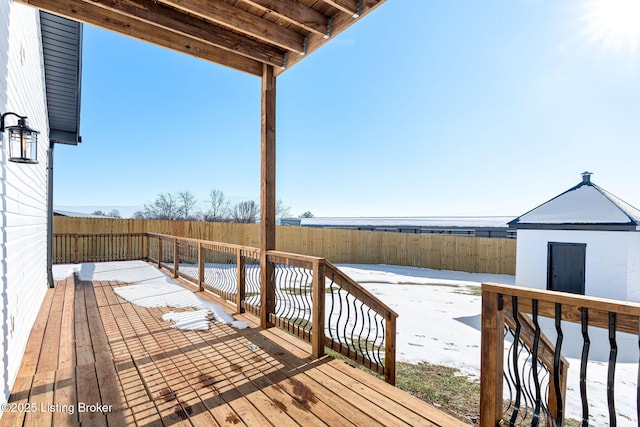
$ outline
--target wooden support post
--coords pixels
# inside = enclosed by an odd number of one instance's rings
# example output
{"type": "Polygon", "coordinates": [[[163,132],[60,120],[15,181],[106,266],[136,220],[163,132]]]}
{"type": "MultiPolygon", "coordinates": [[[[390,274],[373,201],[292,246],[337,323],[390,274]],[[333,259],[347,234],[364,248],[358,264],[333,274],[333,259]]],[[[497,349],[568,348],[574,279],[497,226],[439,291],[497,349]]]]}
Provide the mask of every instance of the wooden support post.
{"type": "Polygon", "coordinates": [[[204,290],[203,284],[205,281],[205,270],[204,250],[202,242],[198,242],[198,287],[200,292],[204,290]]]}
{"type": "Polygon", "coordinates": [[[158,259],[157,261],[158,265],[157,265],[160,270],[162,267],[163,250],[162,249],[162,240],[161,236],[158,236],[158,259]]]}
{"type": "Polygon", "coordinates": [[[74,263],[79,263],[79,258],[78,251],[79,253],[78,242],[78,236],[76,233],[74,236],[74,246],[73,250],[74,256],[74,263]]]}
{"type": "Polygon", "coordinates": [[[496,426],[502,417],[503,391],[504,345],[504,312],[499,305],[499,297],[497,293],[482,290],[482,305],[481,360],[481,386],[480,409],[480,426],[496,426]]]}
{"type": "Polygon", "coordinates": [[[242,250],[238,249],[237,252],[237,279],[236,302],[237,307],[235,313],[240,314],[246,312],[243,306],[246,296],[246,283],[245,264],[245,260],[242,254],[242,250]]]}
{"type": "Polygon", "coordinates": [[[317,359],[322,357],[325,353],[324,339],[325,339],[324,327],[325,321],[325,287],[324,260],[315,260],[313,264],[312,293],[312,332],[311,336],[312,352],[312,356],[317,359]]]}
{"type": "Polygon", "coordinates": [[[173,274],[174,274],[173,278],[178,278],[179,264],[179,256],[178,252],[179,248],[178,241],[175,237],[174,239],[174,245],[173,249],[174,255],[174,263],[173,261],[174,266],[174,270],[173,274]]]}
{"type": "Polygon", "coordinates": [[[150,238],[148,234],[147,235],[146,233],[142,235],[142,244],[143,258],[145,261],[149,261],[149,246],[150,246],[149,242],[150,238]]]}
{"type": "Polygon", "coordinates": [[[275,234],[276,198],[275,194],[276,184],[276,139],[275,135],[276,115],[276,79],[273,66],[264,64],[263,68],[261,98],[261,189],[260,212],[260,272],[261,294],[261,328],[267,328],[275,325],[270,321],[270,316],[275,310],[275,289],[273,285],[273,266],[268,262],[267,251],[276,249],[275,234]]]}
{"type": "Polygon", "coordinates": [[[396,379],[396,323],[397,317],[389,313],[385,325],[385,381],[391,385],[395,385],[396,379]]]}

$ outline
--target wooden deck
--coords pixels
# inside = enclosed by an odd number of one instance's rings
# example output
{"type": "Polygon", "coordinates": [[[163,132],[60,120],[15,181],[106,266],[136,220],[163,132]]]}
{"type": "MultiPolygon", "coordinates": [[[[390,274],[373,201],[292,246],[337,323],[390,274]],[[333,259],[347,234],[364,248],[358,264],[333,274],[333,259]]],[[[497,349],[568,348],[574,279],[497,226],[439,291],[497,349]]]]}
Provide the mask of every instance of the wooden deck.
{"type": "MultiPolygon", "coordinates": [[[[210,331],[182,331],[173,329],[161,319],[162,314],[173,309],[139,307],[119,298],[112,288],[123,285],[112,282],[84,282],[70,278],[48,292],[33,330],[10,399],[12,412],[5,412],[0,421],[0,426],[134,425],[139,426],[243,426],[345,426],[349,425],[372,426],[455,426],[463,423],[386,383],[331,357],[314,360],[309,357],[310,346],[278,329],[260,330],[256,318],[250,315],[235,316],[249,323],[250,328],[239,331],[226,325],[212,324],[210,331]]],[[[199,294],[223,306],[222,302],[209,294],[199,294]]]]}

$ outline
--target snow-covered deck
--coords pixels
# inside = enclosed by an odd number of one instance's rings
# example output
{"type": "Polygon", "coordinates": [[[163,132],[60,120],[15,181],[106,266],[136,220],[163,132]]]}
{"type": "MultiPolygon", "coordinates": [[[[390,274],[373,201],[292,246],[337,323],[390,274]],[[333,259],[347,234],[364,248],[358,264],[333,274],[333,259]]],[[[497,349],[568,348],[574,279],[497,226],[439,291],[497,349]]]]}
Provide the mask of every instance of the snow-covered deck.
{"type": "MultiPolygon", "coordinates": [[[[310,345],[276,328],[260,329],[256,318],[248,314],[234,316],[250,326],[240,331],[226,324],[212,322],[209,330],[179,330],[162,320],[162,315],[176,308],[139,306],[122,299],[113,291],[124,284],[111,281],[81,281],[76,276],[57,282],[57,288],[49,290],[30,338],[19,374],[13,388],[8,409],[0,420],[0,426],[33,425],[196,425],[200,426],[215,425],[368,425],[459,425],[463,423],[386,383],[330,357],[313,360],[310,356],[310,345]]],[[[199,296],[232,310],[211,294],[200,292],[199,296]]]]}

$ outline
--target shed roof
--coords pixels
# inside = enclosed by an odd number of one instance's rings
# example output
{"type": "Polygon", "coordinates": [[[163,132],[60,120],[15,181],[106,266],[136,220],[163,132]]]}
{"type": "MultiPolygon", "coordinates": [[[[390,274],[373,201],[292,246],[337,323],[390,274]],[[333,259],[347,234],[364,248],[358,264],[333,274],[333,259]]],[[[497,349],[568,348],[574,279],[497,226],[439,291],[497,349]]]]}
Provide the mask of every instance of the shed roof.
{"type": "Polygon", "coordinates": [[[581,229],[588,228],[606,230],[635,230],[640,223],[640,211],[616,196],[591,182],[590,177],[591,173],[584,172],[583,181],[561,194],[513,220],[508,223],[511,228],[548,228],[581,229]]]}
{"type": "Polygon", "coordinates": [[[80,113],[81,72],[82,24],[74,21],[41,11],[40,20],[45,76],[46,93],[49,124],[49,138],[50,142],[73,145],[77,145],[80,141],[79,131],[80,113]]]}

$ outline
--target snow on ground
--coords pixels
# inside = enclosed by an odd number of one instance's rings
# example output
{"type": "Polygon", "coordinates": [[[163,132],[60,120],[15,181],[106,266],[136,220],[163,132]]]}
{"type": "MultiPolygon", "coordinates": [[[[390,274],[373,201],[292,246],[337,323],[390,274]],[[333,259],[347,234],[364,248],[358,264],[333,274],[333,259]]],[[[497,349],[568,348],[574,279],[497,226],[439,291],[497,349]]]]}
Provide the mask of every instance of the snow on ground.
{"type": "Polygon", "coordinates": [[[54,265],[53,275],[55,280],[60,280],[76,272],[81,280],[92,281],[116,281],[130,284],[126,286],[114,288],[115,292],[123,298],[135,304],[145,307],[156,307],[193,308],[197,311],[182,312],[178,313],[172,312],[164,315],[163,320],[176,322],[171,326],[176,328],[205,330],[209,328],[210,315],[218,322],[230,325],[238,329],[245,329],[248,325],[244,322],[235,320],[218,305],[205,300],[175,282],[160,270],[143,261],[127,261],[123,262],[87,263],[76,265],[54,265]]]}
{"type": "Polygon", "coordinates": [[[468,375],[479,376],[480,368],[480,297],[478,293],[479,287],[482,282],[514,283],[514,276],[469,273],[387,265],[337,265],[344,272],[363,286],[399,314],[397,322],[397,360],[412,363],[423,361],[455,367],[468,375]]]}
{"type": "MultiPolygon", "coordinates": [[[[478,378],[480,373],[480,332],[481,298],[478,290],[482,283],[489,282],[513,285],[515,276],[482,274],[387,265],[342,265],[338,266],[341,270],[360,283],[399,314],[397,322],[397,360],[412,363],[422,361],[454,367],[467,375],[478,378]]],[[[636,381],[638,377],[638,363],[617,363],[615,384],[617,420],[619,426],[636,425],[636,381]]],[[[588,399],[590,406],[590,425],[607,425],[609,421],[607,398],[607,376],[608,364],[600,359],[589,362],[587,371],[588,399]]],[[[579,349],[562,348],[578,358],[567,357],[570,364],[567,386],[567,418],[582,419],[579,379],[580,375],[580,355],[582,343],[580,339],[579,349]]],[[[638,360],[637,347],[637,338],[634,338],[635,354],[626,360],[638,360]]],[[[608,353],[608,343],[597,342],[607,348],[601,348],[599,353],[608,353]]],[[[568,331],[572,325],[566,325],[563,321],[563,330],[568,331]]],[[[593,340],[591,353],[596,353],[593,340]]],[[[555,335],[548,333],[549,337],[555,341],[555,335]]]]}
{"type": "MultiPolygon", "coordinates": [[[[374,294],[399,314],[397,326],[397,360],[412,363],[422,361],[454,367],[467,375],[478,378],[480,370],[480,327],[481,299],[479,295],[480,284],[486,282],[514,285],[514,276],[470,273],[384,265],[343,265],[339,268],[374,294]]],[[[77,271],[82,280],[111,280],[132,284],[118,289],[120,295],[137,304],[149,306],[195,307],[196,311],[166,314],[163,318],[177,323],[173,327],[208,328],[207,318],[209,311],[226,323],[234,320],[218,306],[203,300],[173,282],[167,275],[143,261],[54,266],[54,277],[59,280],[77,271]]],[[[616,407],[618,425],[636,425],[636,384],[638,364],[634,362],[616,364],[616,407]]],[[[587,375],[591,422],[595,425],[608,425],[608,411],[606,391],[608,364],[601,359],[589,362],[587,375]]],[[[568,357],[570,363],[566,414],[568,418],[581,419],[579,377],[580,359],[568,357]]],[[[567,349],[572,356],[579,357],[579,349],[567,349]]],[[[637,354],[627,360],[638,360],[637,354]]]]}

